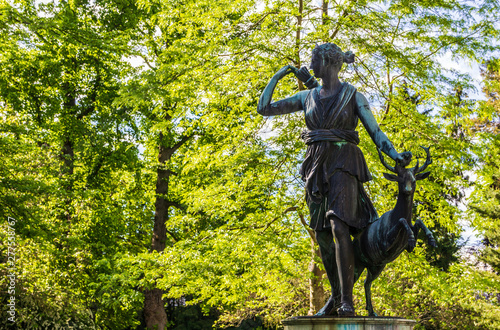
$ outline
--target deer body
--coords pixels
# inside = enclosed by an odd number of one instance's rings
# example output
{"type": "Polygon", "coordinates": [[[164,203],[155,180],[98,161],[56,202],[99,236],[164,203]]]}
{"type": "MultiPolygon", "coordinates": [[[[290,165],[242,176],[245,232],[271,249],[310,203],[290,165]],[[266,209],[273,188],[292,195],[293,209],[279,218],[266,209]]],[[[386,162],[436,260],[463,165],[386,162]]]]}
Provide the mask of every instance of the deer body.
{"type": "Polygon", "coordinates": [[[404,168],[410,163],[411,159],[405,164],[396,164],[395,168],[386,164],[379,150],[379,155],[384,166],[397,175],[383,173],[386,179],[398,182],[399,193],[395,207],[382,215],[379,219],[368,226],[359,237],[353,241],[356,261],[355,270],[355,280],[357,280],[363,271],[367,268],[367,276],[365,283],[366,308],[371,316],[378,316],[373,310],[371,299],[371,283],[377,278],[388,263],[396,259],[405,249],[411,252],[415,246],[419,229],[423,229],[429,240],[429,245],[436,246],[435,241],[429,229],[419,219],[412,226],[412,212],[413,198],[417,180],[428,178],[429,172],[420,173],[431,163],[429,148],[424,148],[428,156],[425,164],[419,168],[418,164],[413,168],[404,168]]]}
{"type": "Polygon", "coordinates": [[[391,210],[383,214],[378,221],[371,224],[363,233],[359,239],[354,241],[356,247],[361,253],[365,260],[362,264],[369,265],[386,264],[392,261],[406,248],[408,244],[414,237],[412,232],[409,233],[405,225],[405,222],[411,229],[412,225],[411,222],[405,219],[411,219],[412,212],[413,194],[405,194],[400,191],[398,195],[396,206],[391,210]]]}

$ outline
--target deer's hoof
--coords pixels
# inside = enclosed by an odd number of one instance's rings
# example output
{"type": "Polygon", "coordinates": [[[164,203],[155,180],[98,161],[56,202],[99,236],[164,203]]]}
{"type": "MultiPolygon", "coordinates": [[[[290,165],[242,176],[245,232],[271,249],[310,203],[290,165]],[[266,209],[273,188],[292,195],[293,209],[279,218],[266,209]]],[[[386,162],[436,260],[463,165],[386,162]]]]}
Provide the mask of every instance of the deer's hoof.
{"type": "Polygon", "coordinates": [[[429,245],[436,248],[437,246],[436,240],[432,237],[430,239],[429,237],[428,243],[429,245]]]}
{"type": "Polygon", "coordinates": [[[408,246],[412,249],[416,247],[416,240],[414,238],[410,238],[408,241],[408,246]]]}

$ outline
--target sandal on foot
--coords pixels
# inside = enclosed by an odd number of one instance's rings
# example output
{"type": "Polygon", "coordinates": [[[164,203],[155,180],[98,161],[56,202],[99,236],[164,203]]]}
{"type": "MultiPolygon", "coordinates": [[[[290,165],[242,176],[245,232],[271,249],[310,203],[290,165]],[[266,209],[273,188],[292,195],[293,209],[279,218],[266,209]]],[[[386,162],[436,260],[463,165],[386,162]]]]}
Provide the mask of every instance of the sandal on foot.
{"type": "Polygon", "coordinates": [[[354,308],[351,304],[347,303],[342,303],[340,307],[339,307],[337,311],[339,316],[355,316],[355,312],[354,308]]]}

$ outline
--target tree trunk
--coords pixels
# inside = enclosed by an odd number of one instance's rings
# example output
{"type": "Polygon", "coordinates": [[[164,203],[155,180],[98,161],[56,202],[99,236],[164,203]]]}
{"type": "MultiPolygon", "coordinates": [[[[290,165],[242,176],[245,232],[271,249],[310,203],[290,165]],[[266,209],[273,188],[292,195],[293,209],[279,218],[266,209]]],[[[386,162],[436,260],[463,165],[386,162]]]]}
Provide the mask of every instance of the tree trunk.
{"type": "Polygon", "coordinates": [[[147,329],[154,329],[161,330],[165,329],[167,322],[167,317],[164,306],[164,302],[162,298],[163,290],[155,288],[154,289],[145,291],[144,309],[144,313],[145,321],[147,329]]]}
{"type": "MultiPolygon", "coordinates": [[[[171,173],[165,166],[175,152],[186,142],[192,137],[190,136],[184,136],[176,143],[170,147],[164,146],[167,144],[161,131],[159,137],[159,149],[158,158],[159,164],[157,174],[155,212],[154,225],[152,240],[152,250],[160,252],[164,250],[166,246],[166,224],[168,220],[168,211],[169,207],[176,204],[168,199],[169,178],[171,173]]],[[[164,308],[165,303],[162,298],[163,290],[154,287],[154,289],[145,291],[144,314],[146,325],[148,329],[156,329],[161,330],[165,329],[168,319],[164,308]]]]}
{"type": "MultiPolygon", "coordinates": [[[[159,165],[157,171],[156,196],[154,226],[152,240],[152,250],[160,252],[164,250],[166,245],[166,223],[168,219],[168,210],[169,204],[167,199],[169,180],[169,171],[164,168],[165,163],[171,156],[172,152],[164,146],[164,142],[163,133],[159,134],[159,150],[158,157],[159,165]]],[[[161,330],[165,329],[167,322],[167,316],[165,310],[165,304],[162,298],[163,290],[154,287],[154,289],[145,291],[144,310],[145,323],[148,329],[154,329],[161,330]]]]}
{"type": "MultiPolygon", "coordinates": [[[[65,212],[60,215],[60,219],[67,222],[67,227],[64,232],[67,239],[69,236],[73,213],[72,211],[71,204],[73,192],[74,156],[74,146],[73,137],[70,135],[73,128],[71,125],[67,125],[64,129],[65,130],[64,137],[64,141],[60,152],[60,156],[62,163],[60,170],[60,177],[62,180],[62,187],[66,192],[65,196],[63,200],[65,205],[65,212]]],[[[64,116],[70,116],[75,111],[76,103],[75,93],[68,83],[66,82],[62,84],[64,116]]],[[[67,242],[63,242],[59,247],[60,249],[64,249],[67,242]]]]}
{"type": "MultiPolygon", "coordinates": [[[[296,57],[294,65],[298,68],[302,67],[301,66],[300,54],[301,38],[302,25],[303,15],[303,0],[299,0],[298,14],[296,18],[297,18],[297,24],[295,42],[295,55],[296,57]]],[[[305,88],[302,82],[297,77],[297,81],[299,88],[300,91],[305,90],[305,88]]]]}
{"type": "MultiPolygon", "coordinates": [[[[61,170],[61,177],[70,177],[64,188],[68,191],[72,191],[71,177],[74,172],[74,147],[72,139],[71,134],[73,127],[69,126],[66,126],[65,129],[66,130],[63,145],[61,149],[61,156],[63,163],[61,170]]],[[[65,116],[71,116],[75,111],[76,104],[76,100],[75,93],[67,81],[62,84],[63,100],[63,107],[65,116]]]]}
{"type": "Polygon", "coordinates": [[[322,282],[324,276],[326,276],[326,272],[319,267],[316,260],[321,260],[321,256],[318,244],[315,235],[314,231],[310,229],[305,220],[303,214],[299,212],[299,217],[304,227],[308,232],[310,236],[311,250],[311,259],[308,270],[312,273],[310,274],[309,287],[309,291],[310,308],[307,315],[313,315],[322,308],[326,299],[326,293],[323,287],[322,282]]]}
{"type": "Polygon", "coordinates": [[[328,10],[329,0],[323,0],[322,3],[322,25],[326,25],[328,20],[328,10]]]}
{"type": "Polygon", "coordinates": [[[309,287],[310,291],[310,309],[307,315],[313,315],[322,308],[327,297],[325,291],[321,282],[326,273],[326,272],[319,267],[317,263],[318,258],[320,261],[321,259],[319,248],[314,239],[311,236],[311,260],[309,266],[309,270],[311,273],[310,283],[309,287]]]}

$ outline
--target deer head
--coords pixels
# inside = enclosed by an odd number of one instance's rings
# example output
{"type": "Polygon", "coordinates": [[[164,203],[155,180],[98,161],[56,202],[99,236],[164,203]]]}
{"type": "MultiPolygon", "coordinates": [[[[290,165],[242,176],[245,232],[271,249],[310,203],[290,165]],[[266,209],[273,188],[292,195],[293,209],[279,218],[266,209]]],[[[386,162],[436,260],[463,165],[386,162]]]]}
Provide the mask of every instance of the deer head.
{"type": "MultiPolygon", "coordinates": [[[[416,181],[424,179],[429,176],[430,172],[423,172],[432,162],[431,156],[429,151],[430,147],[426,148],[422,147],[426,152],[427,157],[425,162],[420,168],[418,159],[416,166],[412,168],[406,168],[404,164],[396,163],[395,167],[388,165],[384,159],[380,150],[378,150],[380,160],[384,166],[390,171],[396,174],[383,173],[384,177],[388,180],[398,182],[398,184],[400,191],[406,194],[413,194],[416,186],[416,181]]],[[[411,157],[406,163],[407,165],[411,161],[411,157]]]]}

